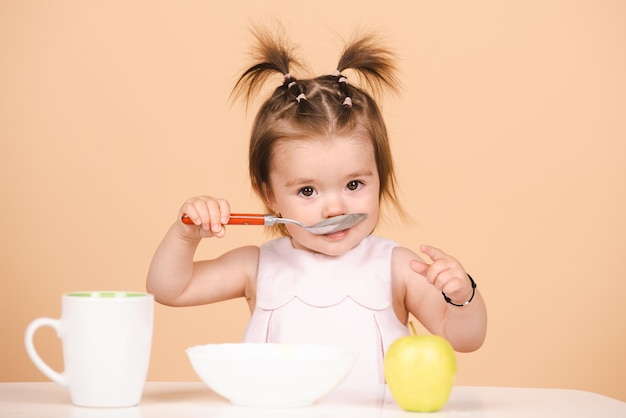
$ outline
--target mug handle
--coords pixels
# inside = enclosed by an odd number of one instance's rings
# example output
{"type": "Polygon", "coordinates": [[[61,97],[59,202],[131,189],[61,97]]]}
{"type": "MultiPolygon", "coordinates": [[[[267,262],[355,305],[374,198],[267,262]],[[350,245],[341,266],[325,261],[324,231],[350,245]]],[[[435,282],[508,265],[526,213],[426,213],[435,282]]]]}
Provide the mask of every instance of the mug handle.
{"type": "Polygon", "coordinates": [[[47,377],[51,380],[63,386],[67,386],[67,379],[63,374],[56,371],[41,359],[35,348],[33,338],[37,329],[43,326],[48,326],[54,329],[59,337],[60,335],[60,321],[56,319],[46,318],[37,318],[28,325],[25,335],[25,344],[27,353],[34,365],[47,377]]]}

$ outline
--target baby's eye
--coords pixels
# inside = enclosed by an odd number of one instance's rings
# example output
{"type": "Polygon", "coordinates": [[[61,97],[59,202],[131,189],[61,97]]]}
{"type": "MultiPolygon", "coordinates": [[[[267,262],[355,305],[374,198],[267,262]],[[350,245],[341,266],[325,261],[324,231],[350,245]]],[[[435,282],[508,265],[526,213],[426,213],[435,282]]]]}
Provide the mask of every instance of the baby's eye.
{"type": "Polygon", "coordinates": [[[352,180],[354,181],[350,181],[346,186],[347,189],[352,191],[357,190],[361,187],[363,183],[362,182],[357,180],[352,180]]]}
{"type": "Polygon", "coordinates": [[[306,197],[310,197],[314,195],[315,193],[315,189],[309,186],[305,186],[307,187],[304,187],[299,190],[299,194],[306,197]]]}

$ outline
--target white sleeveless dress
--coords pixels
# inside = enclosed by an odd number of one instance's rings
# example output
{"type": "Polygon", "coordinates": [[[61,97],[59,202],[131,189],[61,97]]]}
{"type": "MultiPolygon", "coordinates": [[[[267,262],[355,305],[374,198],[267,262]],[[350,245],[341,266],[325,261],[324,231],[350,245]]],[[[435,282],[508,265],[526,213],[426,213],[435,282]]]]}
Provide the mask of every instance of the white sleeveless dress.
{"type": "Polygon", "coordinates": [[[279,238],[261,245],[258,271],[256,305],[244,337],[245,342],[301,343],[337,345],[356,350],[359,355],[354,368],[344,384],[384,383],[383,360],[385,351],[395,339],[409,334],[408,328],[397,319],[392,306],[391,275],[391,257],[393,249],[399,244],[387,239],[369,236],[352,250],[341,256],[329,256],[293,248],[290,238],[279,238]]]}

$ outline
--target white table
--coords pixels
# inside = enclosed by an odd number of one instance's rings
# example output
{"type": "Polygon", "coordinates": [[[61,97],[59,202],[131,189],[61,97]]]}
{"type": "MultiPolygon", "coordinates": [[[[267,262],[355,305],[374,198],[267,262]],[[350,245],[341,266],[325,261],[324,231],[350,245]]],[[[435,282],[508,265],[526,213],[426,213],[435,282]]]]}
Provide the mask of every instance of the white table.
{"type": "Polygon", "coordinates": [[[66,389],[52,382],[28,382],[20,383],[6,382],[0,384],[0,417],[15,418],[32,417],[69,418],[226,418],[416,418],[421,416],[436,417],[523,417],[527,418],[548,417],[552,418],[571,417],[626,418],[626,403],[612,398],[593,393],[573,390],[496,387],[455,386],[447,405],[436,414],[421,414],[402,411],[395,403],[384,386],[361,393],[334,391],[311,407],[280,409],[259,409],[234,406],[214,393],[201,382],[146,382],[140,406],[132,408],[105,409],[74,407],[71,403],[66,389]]]}

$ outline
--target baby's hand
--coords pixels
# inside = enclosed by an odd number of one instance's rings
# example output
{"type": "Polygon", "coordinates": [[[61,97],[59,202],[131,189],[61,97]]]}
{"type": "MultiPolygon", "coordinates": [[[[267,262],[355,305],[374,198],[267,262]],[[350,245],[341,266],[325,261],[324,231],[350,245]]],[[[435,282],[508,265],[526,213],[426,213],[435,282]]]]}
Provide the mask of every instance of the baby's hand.
{"type": "Polygon", "coordinates": [[[437,248],[426,245],[420,245],[420,251],[429,256],[434,263],[429,264],[416,260],[410,261],[410,268],[426,278],[428,282],[441,291],[454,302],[461,305],[471,297],[473,291],[472,286],[467,274],[459,261],[437,248]]]}
{"type": "Polygon", "coordinates": [[[225,230],[224,225],[228,222],[230,215],[230,207],[228,201],[222,199],[209,196],[199,196],[188,199],[182,206],[179,212],[178,223],[185,235],[193,234],[193,238],[202,237],[215,237],[222,238],[225,234],[225,230]],[[193,223],[193,225],[184,224],[181,220],[183,216],[187,216],[193,223]]]}

